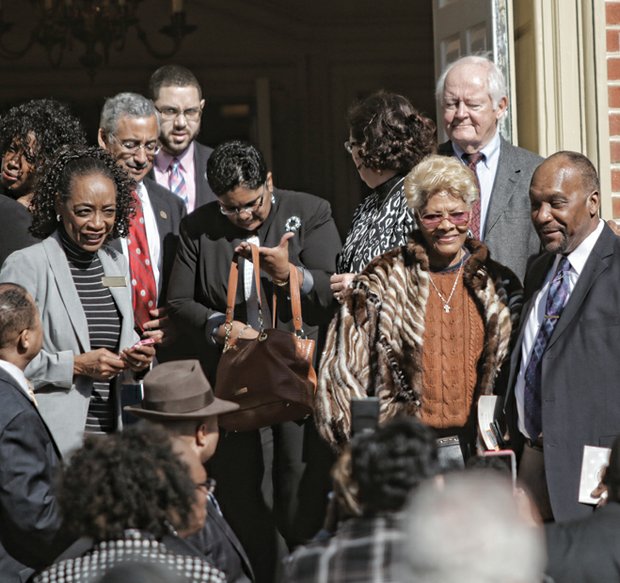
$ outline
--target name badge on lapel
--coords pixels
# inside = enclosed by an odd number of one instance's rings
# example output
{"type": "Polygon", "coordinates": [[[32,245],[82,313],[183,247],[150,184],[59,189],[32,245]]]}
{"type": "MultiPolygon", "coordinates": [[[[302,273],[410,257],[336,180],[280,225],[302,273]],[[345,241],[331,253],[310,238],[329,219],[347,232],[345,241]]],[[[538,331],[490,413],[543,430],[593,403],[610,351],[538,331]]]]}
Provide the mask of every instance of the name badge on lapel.
{"type": "Polygon", "coordinates": [[[102,283],[104,287],[112,288],[115,287],[127,287],[127,280],[125,276],[102,276],[102,283]]]}

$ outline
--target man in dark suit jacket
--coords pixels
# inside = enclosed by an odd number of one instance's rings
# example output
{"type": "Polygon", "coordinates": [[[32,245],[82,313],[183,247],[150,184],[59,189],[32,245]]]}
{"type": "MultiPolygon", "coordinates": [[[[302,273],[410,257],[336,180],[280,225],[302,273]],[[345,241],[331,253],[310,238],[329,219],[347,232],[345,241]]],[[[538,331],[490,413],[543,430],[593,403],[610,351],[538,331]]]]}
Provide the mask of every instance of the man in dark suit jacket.
{"type": "Polygon", "coordinates": [[[505,407],[512,441],[517,450],[524,444],[519,471],[521,480],[529,487],[544,518],[565,521],[589,514],[592,508],[577,502],[584,445],[609,447],[620,430],[620,393],[618,389],[620,362],[616,352],[620,342],[620,240],[599,217],[600,196],[597,172],[586,156],[572,152],[559,152],[547,159],[534,173],[530,191],[533,223],[539,235],[545,253],[532,264],[525,279],[525,301],[519,334],[512,358],[509,386],[505,407]]]}
{"type": "MultiPolygon", "coordinates": [[[[127,412],[160,424],[171,434],[172,438],[187,444],[204,465],[213,456],[219,439],[217,415],[237,409],[237,404],[215,398],[212,389],[197,360],[185,360],[160,364],[144,377],[144,400],[135,407],[126,407],[127,412]],[[183,401],[188,405],[179,407],[183,401]]],[[[213,492],[209,492],[207,503],[207,517],[204,527],[197,533],[190,536],[187,540],[203,553],[208,562],[225,572],[228,583],[248,583],[254,580],[252,569],[244,549],[222,514],[213,492]]]]}
{"type": "Polygon", "coordinates": [[[41,348],[43,335],[39,315],[33,300],[23,287],[10,283],[0,284],[0,579],[5,583],[26,581],[33,572],[47,566],[63,548],[58,532],[62,524],[53,488],[54,476],[60,456],[51,435],[38,411],[32,390],[22,371],[41,348]]]}
{"type": "Polygon", "coordinates": [[[508,267],[523,281],[528,261],[539,252],[539,240],[531,224],[528,192],[532,173],[542,160],[540,156],[512,145],[500,136],[498,124],[507,111],[508,101],[505,80],[500,70],[487,58],[476,56],[466,56],[448,66],[439,79],[437,86],[437,97],[442,106],[444,126],[450,140],[439,146],[439,154],[458,157],[471,167],[475,165],[480,187],[480,220],[479,237],[488,247],[494,260],[508,267]],[[476,164],[471,157],[481,155],[481,159],[476,164]]]}
{"type": "Polygon", "coordinates": [[[545,530],[547,545],[548,562],[546,570],[555,583],[592,583],[620,581],[620,546],[618,542],[618,532],[620,532],[620,439],[616,438],[613,445],[608,466],[603,479],[608,495],[607,502],[588,517],[561,524],[547,524],[545,530]]]}
{"type": "MultiPolygon", "coordinates": [[[[149,306],[149,311],[153,319],[144,326],[152,332],[158,331],[165,315],[165,302],[168,280],[176,251],[180,222],[186,212],[181,200],[146,176],[152,166],[153,159],[158,150],[158,120],[157,113],[151,101],[140,95],[133,93],[122,93],[106,100],[102,111],[98,136],[99,145],[110,152],[118,162],[137,183],[137,195],[141,202],[152,271],[158,291],[157,306],[149,306]]],[[[126,242],[121,240],[113,242],[123,253],[128,254],[126,242]]]]}
{"type": "Polygon", "coordinates": [[[151,77],[149,84],[149,94],[161,116],[160,141],[163,149],[157,154],[151,176],[161,185],[172,190],[184,200],[188,214],[202,205],[217,199],[209,185],[206,174],[207,161],[213,149],[196,142],[196,138],[200,130],[202,112],[205,105],[201,87],[197,79],[189,69],[178,65],[165,65],[156,70],[151,77]],[[182,178],[178,179],[173,176],[176,165],[182,178]],[[179,186],[179,179],[184,184],[179,186]]]}

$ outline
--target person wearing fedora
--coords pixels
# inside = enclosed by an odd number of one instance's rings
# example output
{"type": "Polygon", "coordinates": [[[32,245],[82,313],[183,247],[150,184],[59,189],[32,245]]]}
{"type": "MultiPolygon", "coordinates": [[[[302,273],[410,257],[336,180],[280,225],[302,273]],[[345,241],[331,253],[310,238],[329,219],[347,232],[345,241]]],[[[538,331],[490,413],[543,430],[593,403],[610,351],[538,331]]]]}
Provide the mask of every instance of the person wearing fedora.
{"type": "MultiPolygon", "coordinates": [[[[134,406],[125,406],[124,410],[136,416],[161,425],[167,430],[173,440],[182,441],[192,449],[204,465],[213,455],[219,439],[217,416],[237,409],[240,405],[215,397],[211,386],[204,374],[198,360],[180,360],[160,364],[152,369],[143,379],[144,396],[141,402],[134,406]]],[[[225,572],[228,583],[249,583],[254,581],[254,575],[248,558],[239,540],[222,514],[214,494],[210,490],[207,500],[207,518],[203,528],[197,533],[190,536],[186,539],[203,553],[208,562],[225,572]]]]}

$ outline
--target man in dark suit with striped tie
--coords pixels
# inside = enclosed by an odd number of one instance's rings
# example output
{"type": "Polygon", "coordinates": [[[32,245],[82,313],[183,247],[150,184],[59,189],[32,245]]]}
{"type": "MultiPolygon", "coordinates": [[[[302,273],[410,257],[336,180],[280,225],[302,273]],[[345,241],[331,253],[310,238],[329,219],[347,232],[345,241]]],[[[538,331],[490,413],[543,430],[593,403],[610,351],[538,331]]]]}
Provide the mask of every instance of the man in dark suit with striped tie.
{"type": "Polygon", "coordinates": [[[203,204],[214,201],[216,197],[209,185],[206,175],[207,161],[213,149],[199,143],[196,138],[200,130],[202,113],[205,105],[201,87],[195,75],[187,68],[177,65],[165,65],[156,70],[151,77],[149,84],[149,93],[159,113],[161,123],[160,138],[162,149],[156,156],[151,176],[159,184],[172,191],[184,201],[188,214],[203,204]]]}
{"type": "MultiPolygon", "coordinates": [[[[213,456],[219,439],[217,415],[238,409],[237,404],[214,397],[212,389],[197,360],[183,360],[160,364],[144,377],[144,400],[136,406],[125,407],[125,411],[160,424],[169,432],[174,440],[180,440],[190,447],[204,464],[213,456]]],[[[254,580],[253,572],[243,547],[220,511],[214,494],[210,491],[207,503],[207,518],[203,529],[186,539],[202,552],[207,560],[226,574],[228,583],[248,583],[254,580]]]]}
{"type": "Polygon", "coordinates": [[[43,333],[37,308],[30,294],[20,285],[4,282],[0,287],[0,575],[3,583],[20,583],[29,579],[30,575],[49,564],[65,547],[58,535],[61,519],[54,491],[55,474],[60,465],[60,454],[46,425],[39,413],[33,391],[23,372],[27,365],[41,350],[43,333]]]}
{"type": "Polygon", "coordinates": [[[590,161],[579,152],[557,152],[545,160],[534,173],[530,189],[532,220],[545,252],[533,262],[525,278],[525,300],[519,333],[511,359],[511,372],[505,408],[513,448],[522,452],[518,476],[533,495],[544,519],[561,522],[590,515],[592,507],[578,502],[580,475],[585,445],[609,447],[620,432],[620,360],[617,355],[620,337],[620,239],[599,216],[600,204],[600,185],[596,170],[590,161]]]}

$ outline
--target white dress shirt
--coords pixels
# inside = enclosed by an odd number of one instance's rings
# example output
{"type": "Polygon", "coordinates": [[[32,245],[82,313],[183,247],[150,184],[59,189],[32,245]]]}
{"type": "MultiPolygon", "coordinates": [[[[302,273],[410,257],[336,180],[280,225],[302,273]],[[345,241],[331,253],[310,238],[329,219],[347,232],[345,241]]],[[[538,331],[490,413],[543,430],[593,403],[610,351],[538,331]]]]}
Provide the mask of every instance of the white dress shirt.
{"type": "MultiPolygon", "coordinates": [[[[521,345],[521,362],[515,386],[515,393],[518,415],[518,426],[520,431],[524,436],[534,439],[538,436],[530,437],[525,428],[524,398],[525,382],[525,375],[534,343],[545,314],[547,295],[552,280],[557,270],[562,255],[558,254],[553,263],[540,290],[533,296],[530,310],[528,314],[521,345]]],[[[574,251],[567,255],[571,268],[568,273],[569,285],[569,298],[582,272],[588,258],[599,237],[603,230],[604,220],[599,220],[597,227],[574,251]]]]}
{"type": "MultiPolygon", "coordinates": [[[[484,154],[485,158],[476,164],[476,172],[480,186],[480,201],[481,205],[480,220],[480,240],[484,242],[484,237],[486,229],[486,220],[491,199],[492,190],[497,172],[500,152],[500,146],[501,144],[499,130],[488,144],[481,149],[480,153],[484,154]]],[[[456,143],[452,142],[453,150],[458,158],[465,163],[462,157],[464,153],[456,143]]]]}

